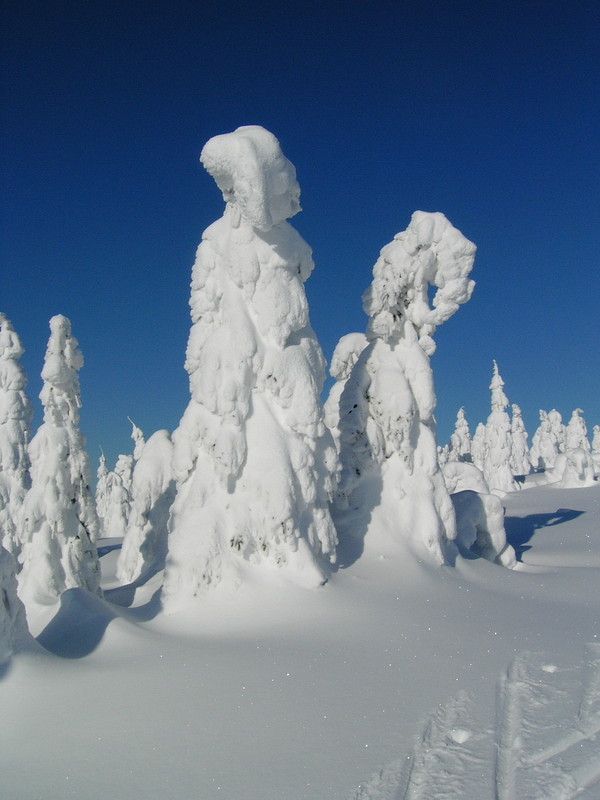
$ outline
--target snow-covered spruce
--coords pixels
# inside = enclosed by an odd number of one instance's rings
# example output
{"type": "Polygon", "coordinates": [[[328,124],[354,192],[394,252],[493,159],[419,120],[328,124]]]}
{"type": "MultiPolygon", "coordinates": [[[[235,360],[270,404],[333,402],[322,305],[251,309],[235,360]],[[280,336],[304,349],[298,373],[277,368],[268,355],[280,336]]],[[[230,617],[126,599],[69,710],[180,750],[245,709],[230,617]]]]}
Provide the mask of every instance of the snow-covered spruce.
{"type": "Polygon", "coordinates": [[[581,416],[583,413],[582,409],[576,408],[573,412],[565,431],[565,443],[564,447],[565,451],[581,448],[587,453],[591,452],[590,444],[587,433],[587,427],[584,418],[581,416]]]}
{"type": "Polygon", "coordinates": [[[455,428],[451,436],[448,457],[448,461],[471,461],[471,438],[468,423],[465,416],[464,408],[462,406],[457,413],[455,424],[455,428]]]}
{"type": "Polygon", "coordinates": [[[486,454],[486,428],[485,424],[480,422],[477,426],[471,442],[471,459],[477,468],[483,471],[486,454]]]}
{"type": "Polygon", "coordinates": [[[260,126],[247,126],[209,140],[200,159],[217,183],[227,204],[223,217],[205,231],[193,269],[190,305],[193,323],[187,349],[186,368],[190,376],[191,399],[177,430],[173,433],[176,497],[171,510],[169,548],[162,601],[171,610],[219,581],[241,581],[244,571],[257,566],[279,568],[279,573],[312,587],[326,581],[329,562],[335,556],[336,534],[328,509],[336,453],[331,435],[324,423],[320,394],[324,377],[324,359],[310,323],[303,283],[314,269],[310,248],[285,220],[299,211],[299,189],[293,165],[285,158],[275,137],[260,126]]]}
{"type": "Polygon", "coordinates": [[[174,498],[175,484],[172,475],[173,446],[168,431],[161,430],[156,432],[136,450],[137,455],[132,478],[132,502],[128,525],[117,565],[117,576],[122,582],[130,583],[148,571],[160,569],[164,566],[167,549],[167,534],[170,508],[174,498]]]}
{"type": "Polygon", "coordinates": [[[0,667],[4,664],[11,656],[29,637],[24,606],[17,594],[16,565],[13,557],[0,543],[0,667]]]}
{"type": "Polygon", "coordinates": [[[80,392],[78,373],[83,364],[83,358],[76,339],[71,334],[71,324],[65,316],[57,315],[50,320],[51,331],[42,372],[43,386],[40,396],[44,410],[43,422],[29,445],[32,483],[22,508],[22,528],[24,536],[22,555],[23,568],[19,576],[19,592],[25,602],[52,602],[66,589],[79,586],[99,595],[99,561],[94,544],[99,526],[93,497],[89,487],[89,464],[84,439],[79,427],[80,392]]]}
{"type": "Polygon", "coordinates": [[[31,408],[25,389],[27,382],[24,370],[19,360],[24,351],[19,338],[6,314],[0,313],[0,542],[17,560],[21,547],[21,538],[18,532],[17,522],[26,493],[30,486],[28,443],[30,438],[31,408]]]}
{"type": "Polygon", "coordinates": [[[556,409],[552,409],[548,414],[548,420],[550,424],[551,433],[555,444],[556,453],[564,452],[566,447],[566,427],[563,423],[561,414],[556,409]]]}
{"type": "Polygon", "coordinates": [[[595,466],[590,452],[581,447],[577,447],[558,454],[551,469],[546,470],[547,481],[557,488],[581,488],[595,485],[595,466]]]}
{"type": "Polygon", "coordinates": [[[105,458],[102,454],[97,474],[96,507],[102,536],[106,537],[123,538],[127,530],[131,507],[131,497],[130,492],[131,484],[132,456],[119,456],[115,469],[108,471],[105,458]]]}
{"type": "Polygon", "coordinates": [[[380,484],[381,490],[374,510],[385,522],[383,526],[394,540],[404,543],[419,556],[442,564],[447,558],[447,542],[455,537],[455,515],[438,463],[434,415],[436,400],[429,357],[436,349],[432,336],[437,326],[446,321],[471,295],[474,284],[469,278],[476,248],[442,214],[416,211],[408,227],[383,248],[373,271],[373,281],[363,298],[363,306],[369,318],[367,333],[368,344],[354,365],[340,398],[340,440],[341,480],[336,502],[339,512],[356,504],[363,487],[371,483],[380,484]],[[430,307],[428,293],[431,286],[438,289],[430,307]]]}
{"type": "Polygon", "coordinates": [[[494,361],[492,379],[490,384],[491,398],[491,411],[485,426],[485,455],[483,463],[483,470],[486,481],[491,491],[508,492],[517,488],[513,478],[510,464],[511,456],[511,422],[507,412],[508,400],[503,389],[504,383],[500,375],[496,361],[494,361]]]}
{"type": "Polygon", "coordinates": [[[339,408],[341,395],[353,368],[360,355],[368,344],[365,334],[355,332],[343,336],[337,344],[334,350],[330,366],[330,374],[335,379],[324,406],[326,424],[331,431],[336,442],[336,446],[339,452],[339,408]]]}
{"type": "Polygon", "coordinates": [[[516,404],[512,404],[511,433],[511,448],[510,465],[512,473],[520,476],[529,474],[531,470],[531,466],[529,458],[529,448],[527,443],[528,435],[524,423],[520,406],[516,404]]]}
{"type": "Polygon", "coordinates": [[[556,436],[553,432],[553,427],[548,413],[544,410],[540,408],[539,413],[540,423],[532,438],[532,443],[529,456],[532,466],[536,469],[547,469],[552,467],[559,452],[558,442],[556,436]]]}
{"type": "Polygon", "coordinates": [[[600,475],[600,425],[596,425],[593,427],[592,444],[591,442],[592,451],[591,453],[595,468],[596,475],[600,475]]]}

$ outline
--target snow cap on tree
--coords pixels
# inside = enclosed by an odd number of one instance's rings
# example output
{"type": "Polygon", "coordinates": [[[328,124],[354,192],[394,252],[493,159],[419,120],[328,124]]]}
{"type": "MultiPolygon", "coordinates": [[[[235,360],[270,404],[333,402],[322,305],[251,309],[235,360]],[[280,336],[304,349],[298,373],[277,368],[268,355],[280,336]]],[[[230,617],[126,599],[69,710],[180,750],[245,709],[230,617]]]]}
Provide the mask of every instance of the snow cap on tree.
{"type": "Polygon", "coordinates": [[[374,279],[363,298],[363,307],[369,318],[367,333],[369,340],[380,338],[387,341],[400,334],[406,321],[410,321],[424,352],[429,356],[436,350],[432,336],[437,326],[449,319],[461,304],[469,300],[475,284],[469,277],[473,264],[476,246],[455,229],[442,213],[415,211],[408,228],[395,236],[393,241],[383,248],[373,271],[374,279]],[[429,287],[435,287],[436,291],[431,305],[429,299],[429,287]]]}
{"type": "Polygon", "coordinates": [[[30,403],[25,391],[27,380],[24,370],[19,360],[24,351],[21,342],[10,321],[5,314],[0,313],[0,542],[16,559],[20,553],[21,542],[17,522],[25,495],[30,485],[28,446],[32,413],[30,403]]]}
{"type": "Polygon", "coordinates": [[[327,578],[327,563],[335,554],[336,535],[328,508],[335,458],[332,436],[324,424],[320,395],[324,378],[324,358],[311,327],[303,283],[313,270],[312,251],[286,220],[300,209],[295,171],[272,134],[256,125],[212,138],[202,150],[201,161],[215,179],[227,203],[224,216],[205,231],[193,269],[191,299],[192,326],[186,356],[192,398],[173,437],[176,496],[171,510],[169,544],[163,599],[171,610],[223,580],[238,582],[253,567],[280,568],[278,573],[315,586],[327,578]]]}
{"type": "Polygon", "coordinates": [[[23,569],[19,577],[22,597],[26,602],[35,601],[47,602],[57,598],[66,588],[81,587],[99,595],[99,560],[94,544],[99,527],[94,500],[89,489],[89,463],[84,439],[79,427],[80,390],[77,371],[83,364],[83,358],[76,339],[71,334],[71,324],[65,316],[57,315],[50,320],[51,332],[42,373],[44,384],[40,395],[44,408],[44,421],[29,445],[32,485],[26,496],[22,511],[24,542],[22,555],[23,569]]]}

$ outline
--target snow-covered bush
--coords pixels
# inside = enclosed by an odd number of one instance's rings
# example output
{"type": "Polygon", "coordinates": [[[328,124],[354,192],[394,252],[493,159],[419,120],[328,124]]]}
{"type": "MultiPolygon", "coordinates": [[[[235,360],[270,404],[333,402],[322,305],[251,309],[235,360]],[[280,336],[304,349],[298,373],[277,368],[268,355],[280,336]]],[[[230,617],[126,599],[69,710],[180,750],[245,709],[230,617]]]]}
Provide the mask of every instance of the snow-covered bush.
{"type": "Polygon", "coordinates": [[[24,606],[17,594],[16,564],[12,555],[0,544],[0,666],[2,666],[28,637],[28,631],[24,606]]]}
{"type": "Polygon", "coordinates": [[[500,375],[496,361],[494,361],[492,379],[490,384],[491,398],[491,412],[487,420],[485,430],[485,455],[483,463],[483,470],[486,481],[491,491],[508,492],[513,490],[517,487],[513,479],[510,463],[511,457],[511,423],[507,412],[508,400],[503,389],[504,383],[500,375]]]}
{"type": "Polygon", "coordinates": [[[175,484],[172,475],[172,463],[173,447],[168,431],[161,430],[156,432],[138,448],[132,481],[132,502],[128,525],[117,565],[117,575],[122,582],[132,582],[150,569],[161,569],[164,565],[167,549],[167,537],[169,513],[174,496],[175,484]]]}
{"type": "Polygon", "coordinates": [[[27,380],[24,370],[19,360],[24,351],[19,338],[10,321],[4,314],[0,313],[0,542],[17,560],[21,547],[21,538],[18,532],[17,522],[26,493],[30,485],[28,446],[32,413],[29,401],[25,391],[27,380]]]}
{"type": "Polygon", "coordinates": [[[360,492],[362,483],[376,479],[382,483],[378,511],[386,519],[390,534],[397,540],[405,542],[420,555],[442,564],[446,558],[446,545],[455,535],[455,521],[452,505],[439,467],[433,414],[436,400],[429,357],[436,348],[432,336],[437,326],[447,320],[471,295],[474,284],[469,278],[476,248],[440,213],[415,212],[408,227],[383,248],[373,271],[373,281],[363,298],[363,306],[369,318],[367,333],[368,344],[354,365],[341,394],[339,409],[341,480],[336,502],[340,511],[355,502],[353,495],[360,492]],[[431,306],[429,299],[430,286],[437,289],[431,306]]]}
{"type": "Polygon", "coordinates": [[[50,320],[51,331],[42,372],[43,386],[40,396],[44,410],[43,422],[29,445],[32,483],[22,507],[22,526],[24,542],[21,557],[24,566],[19,576],[20,594],[25,601],[52,602],[67,588],[80,587],[99,594],[99,562],[95,546],[99,525],[89,484],[89,464],[83,436],[79,428],[80,393],[78,371],[83,366],[83,358],[76,339],[71,334],[71,324],[65,316],[57,315],[50,320]]]}
{"type": "Polygon", "coordinates": [[[489,488],[486,482],[482,471],[473,464],[468,462],[450,461],[442,466],[442,470],[446,486],[448,491],[451,495],[460,492],[469,490],[482,494],[489,494],[489,488]]]}
{"type": "Polygon", "coordinates": [[[511,448],[510,465],[513,475],[525,475],[529,474],[531,470],[531,466],[529,458],[529,448],[527,443],[528,435],[523,421],[521,409],[517,404],[512,404],[511,432],[511,448]]]}
{"type": "Polygon", "coordinates": [[[582,416],[583,410],[576,407],[573,411],[565,432],[565,452],[580,448],[589,453],[591,450],[588,438],[586,423],[582,416]]]}
{"type": "Polygon", "coordinates": [[[594,463],[591,454],[582,448],[574,448],[558,455],[552,468],[546,471],[548,482],[557,488],[575,488],[591,486],[595,485],[595,472],[594,463]]]}
{"type": "Polygon", "coordinates": [[[500,499],[495,495],[466,490],[451,495],[456,515],[457,533],[456,542],[462,554],[467,556],[470,552],[512,569],[516,564],[516,557],[513,547],[507,543],[504,525],[504,510],[500,499]]]}
{"type": "Polygon", "coordinates": [[[221,189],[227,204],[223,217],[205,231],[193,269],[191,299],[192,326],[187,349],[186,368],[190,377],[191,400],[173,437],[176,497],[171,510],[169,548],[162,601],[171,609],[226,578],[236,581],[253,565],[279,567],[279,573],[314,587],[327,579],[329,560],[335,556],[336,535],[328,506],[335,463],[335,446],[324,421],[320,395],[324,378],[324,359],[310,323],[304,285],[314,266],[310,249],[287,220],[299,211],[299,189],[293,165],[284,157],[274,136],[259,126],[248,126],[211,139],[202,150],[201,161],[221,189]]]}
{"type": "Polygon", "coordinates": [[[450,438],[449,461],[471,461],[471,439],[469,427],[465,415],[464,409],[462,406],[457,413],[455,424],[455,428],[450,438]]]}

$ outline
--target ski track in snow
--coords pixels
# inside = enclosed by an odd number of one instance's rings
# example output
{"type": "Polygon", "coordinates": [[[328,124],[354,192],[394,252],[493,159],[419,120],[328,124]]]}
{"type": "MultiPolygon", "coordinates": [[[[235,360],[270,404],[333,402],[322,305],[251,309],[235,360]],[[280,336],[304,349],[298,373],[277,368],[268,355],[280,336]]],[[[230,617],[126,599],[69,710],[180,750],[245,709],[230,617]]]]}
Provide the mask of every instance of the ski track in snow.
{"type": "Polygon", "coordinates": [[[542,654],[524,653],[515,659],[499,683],[493,730],[478,722],[476,698],[462,692],[434,712],[409,755],[382,768],[352,796],[351,800],[462,800],[467,797],[485,800],[598,800],[600,796],[600,644],[589,644],[586,649],[582,662],[574,667],[561,667],[549,662],[542,654]]]}

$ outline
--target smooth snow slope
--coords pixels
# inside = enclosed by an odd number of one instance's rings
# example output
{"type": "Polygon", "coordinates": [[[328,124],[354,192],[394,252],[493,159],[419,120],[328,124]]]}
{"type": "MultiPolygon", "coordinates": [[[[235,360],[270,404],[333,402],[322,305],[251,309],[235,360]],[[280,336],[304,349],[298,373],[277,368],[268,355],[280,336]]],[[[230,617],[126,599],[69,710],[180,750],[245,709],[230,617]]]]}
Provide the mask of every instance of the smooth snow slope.
{"type": "Polygon", "coordinates": [[[524,563],[509,571],[482,559],[459,559],[455,565],[437,568],[407,561],[399,546],[374,534],[345,553],[347,565],[319,590],[278,585],[277,573],[236,591],[220,587],[192,612],[164,616],[157,602],[160,573],[143,587],[114,587],[115,542],[102,541],[105,601],[77,588],[64,593],[59,606],[44,608],[30,624],[49,653],[40,648],[14,657],[0,684],[0,795],[3,800],[107,800],[213,800],[538,800],[600,797],[600,623],[597,615],[600,566],[600,487],[566,490],[536,487],[507,495],[507,531],[524,563]]]}

